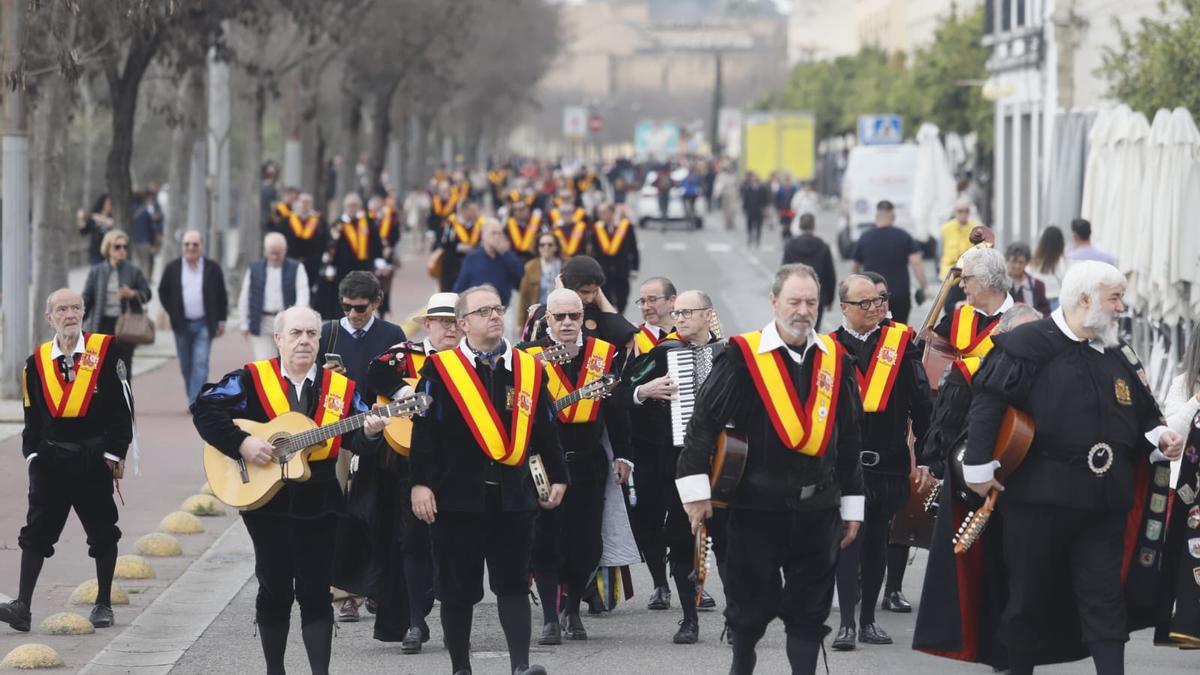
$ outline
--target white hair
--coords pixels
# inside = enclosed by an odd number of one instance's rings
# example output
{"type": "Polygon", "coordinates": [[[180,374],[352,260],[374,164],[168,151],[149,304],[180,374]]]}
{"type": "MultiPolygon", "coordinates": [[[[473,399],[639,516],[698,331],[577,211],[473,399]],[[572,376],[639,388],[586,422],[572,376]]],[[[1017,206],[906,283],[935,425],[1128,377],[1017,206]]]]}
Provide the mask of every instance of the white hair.
{"type": "Polygon", "coordinates": [[[1097,304],[1103,289],[1126,288],[1126,280],[1123,274],[1114,266],[1098,261],[1078,261],[1070,266],[1062,282],[1060,292],[1060,303],[1064,310],[1070,310],[1079,306],[1081,296],[1087,294],[1092,300],[1093,304],[1097,304]]]}
{"type": "Polygon", "coordinates": [[[276,314],[273,325],[273,332],[278,335],[282,333],[289,317],[294,314],[307,314],[314,318],[319,327],[322,322],[322,317],[318,312],[309,307],[294,306],[286,309],[276,314]]]}
{"type": "Polygon", "coordinates": [[[271,243],[276,241],[283,244],[286,252],[287,244],[286,236],[278,232],[270,232],[264,236],[263,245],[264,251],[271,243]]]}
{"type": "Polygon", "coordinates": [[[1003,253],[993,248],[973,248],[966,251],[960,258],[960,264],[965,273],[969,265],[971,269],[970,274],[976,278],[983,287],[1006,292],[1010,285],[1007,274],[1007,263],[1003,253]]]}
{"type": "Polygon", "coordinates": [[[565,288],[560,288],[552,291],[547,295],[546,304],[547,308],[559,302],[568,303],[582,308],[583,304],[581,299],[577,293],[573,290],[565,288]]]}

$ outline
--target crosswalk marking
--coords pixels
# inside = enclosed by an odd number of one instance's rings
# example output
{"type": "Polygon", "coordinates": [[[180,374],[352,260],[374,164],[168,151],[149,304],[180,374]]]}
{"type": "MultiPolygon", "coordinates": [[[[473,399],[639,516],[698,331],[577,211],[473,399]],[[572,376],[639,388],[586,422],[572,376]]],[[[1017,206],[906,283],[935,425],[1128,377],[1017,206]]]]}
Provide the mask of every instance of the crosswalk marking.
{"type": "Polygon", "coordinates": [[[706,250],[711,253],[727,253],[732,251],[732,244],[721,242],[710,242],[705,245],[706,250]]]}
{"type": "Polygon", "coordinates": [[[684,251],[688,250],[688,245],[686,242],[674,241],[663,242],[663,249],[667,251],[684,251]]]}

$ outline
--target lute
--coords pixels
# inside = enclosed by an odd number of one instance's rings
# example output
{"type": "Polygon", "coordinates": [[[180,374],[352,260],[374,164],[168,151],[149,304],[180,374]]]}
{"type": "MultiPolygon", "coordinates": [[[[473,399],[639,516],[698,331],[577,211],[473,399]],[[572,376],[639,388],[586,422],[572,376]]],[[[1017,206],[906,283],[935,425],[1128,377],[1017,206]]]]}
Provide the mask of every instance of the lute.
{"type": "Polygon", "coordinates": [[[207,443],[203,450],[203,462],[206,476],[215,496],[223,502],[235,508],[250,510],[259,508],[278,493],[285,481],[304,482],[312,476],[308,456],[331,438],[360,429],[369,414],[385,417],[409,417],[427,410],[432,398],[426,394],[418,392],[365,413],[357,414],[320,427],[311,419],[299,412],[287,412],[266,423],[243,419],[232,420],[234,424],[254,437],[268,441],[274,448],[273,462],[261,466],[248,463],[242,458],[234,459],[207,443]]]}

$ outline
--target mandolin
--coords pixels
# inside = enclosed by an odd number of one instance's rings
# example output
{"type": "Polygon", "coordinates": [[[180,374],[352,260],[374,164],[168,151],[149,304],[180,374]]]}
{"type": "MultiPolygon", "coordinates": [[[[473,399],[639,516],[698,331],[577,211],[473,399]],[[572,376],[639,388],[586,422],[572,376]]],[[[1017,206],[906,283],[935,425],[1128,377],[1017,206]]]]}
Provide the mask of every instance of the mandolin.
{"type": "Polygon", "coordinates": [[[708,535],[706,525],[701,524],[694,534],[693,570],[688,577],[695,585],[695,595],[694,599],[695,605],[699,606],[703,596],[705,583],[710,564],[710,551],[713,539],[708,535]]]}
{"type": "Polygon", "coordinates": [[[361,413],[318,428],[313,420],[298,412],[285,413],[265,423],[244,419],[233,419],[234,424],[251,435],[269,441],[275,450],[274,462],[261,466],[248,463],[242,458],[233,459],[207,443],[203,447],[203,463],[206,476],[215,496],[230,506],[246,510],[256,510],[276,495],[286,481],[304,482],[311,477],[308,456],[327,440],[361,428],[368,414],[390,417],[410,416],[426,411],[432,399],[426,394],[417,392],[366,413],[361,413]]]}
{"type": "MultiPolygon", "coordinates": [[[[1035,429],[1032,419],[1022,411],[1009,406],[1004,413],[992,456],[1001,463],[995,474],[995,479],[1001,483],[1021,464],[1027,454],[1033,439],[1035,429]]],[[[966,553],[982,534],[995,508],[1000,491],[992,488],[982,505],[968,513],[953,540],[955,554],[966,553]]],[[[962,490],[977,500],[978,496],[967,488],[962,472],[962,461],[965,450],[960,449],[953,454],[952,468],[956,485],[962,485],[962,490]]]]}

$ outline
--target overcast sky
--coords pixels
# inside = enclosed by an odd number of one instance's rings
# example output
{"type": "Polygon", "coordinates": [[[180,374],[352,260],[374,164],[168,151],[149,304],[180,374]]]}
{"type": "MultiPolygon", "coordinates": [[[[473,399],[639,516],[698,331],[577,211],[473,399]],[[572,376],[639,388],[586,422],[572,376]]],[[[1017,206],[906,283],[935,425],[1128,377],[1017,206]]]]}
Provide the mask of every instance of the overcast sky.
{"type": "MultiPolygon", "coordinates": [[[[784,14],[790,14],[792,6],[792,0],[773,0],[774,4],[778,7],[779,11],[784,14]]],[[[549,0],[553,3],[566,4],[583,4],[589,0],[549,0]]]]}

